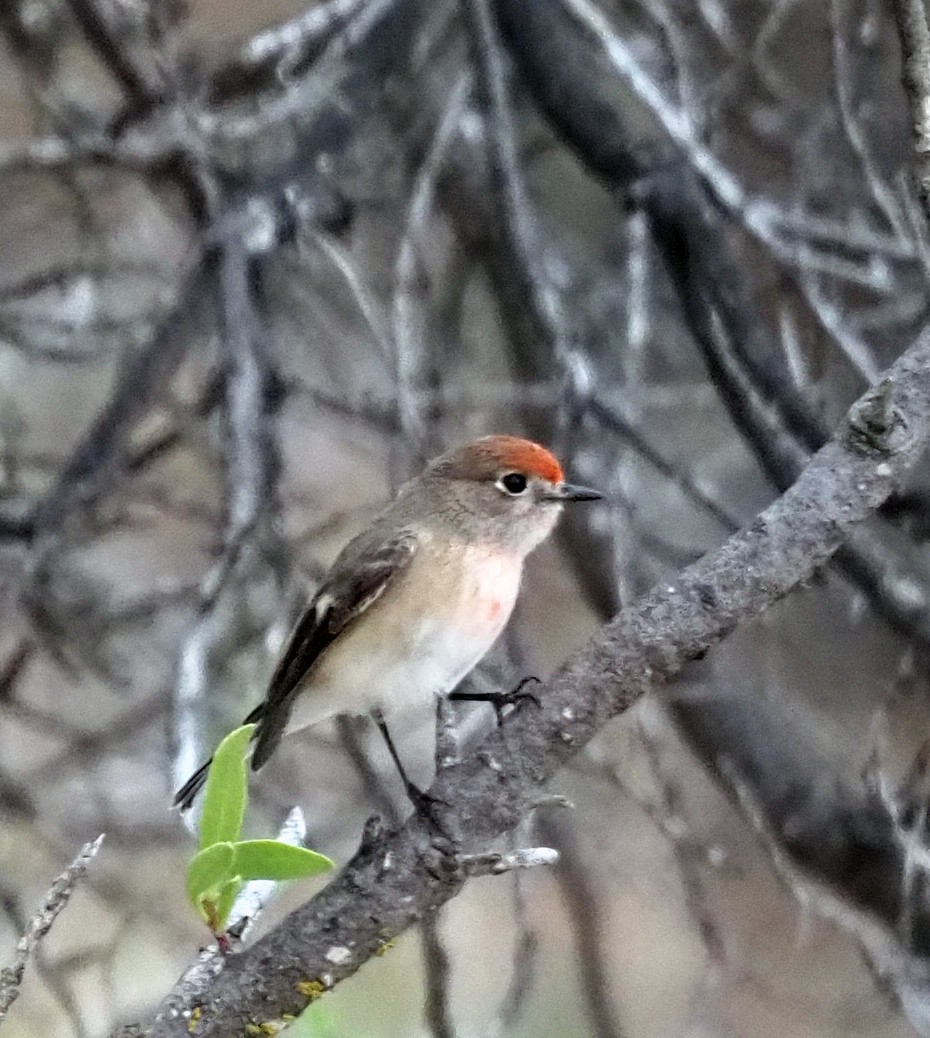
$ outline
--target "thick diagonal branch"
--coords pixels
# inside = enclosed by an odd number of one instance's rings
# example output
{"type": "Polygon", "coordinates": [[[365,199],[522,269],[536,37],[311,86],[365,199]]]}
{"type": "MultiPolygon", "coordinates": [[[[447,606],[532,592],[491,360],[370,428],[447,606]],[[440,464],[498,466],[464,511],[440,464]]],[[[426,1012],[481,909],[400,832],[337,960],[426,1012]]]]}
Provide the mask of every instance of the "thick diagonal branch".
{"type": "MultiPolygon", "coordinates": [[[[541,787],[606,724],[649,690],[704,653],[739,625],[753,619],[808,578],[835,552],[851,530],[884,502],[927,443],[930,426],[930,345],[913,346],[889,371],[886,381],[859,400],[832,440],[808,464],[794,485],[746,528],[697,563],[620,612],[543,689],[540,708],[527,707],[513,714],[466,759],[440,773],[430,793],[449,806],[442,828],[479,847],[512,830],[540,798],[541,787]]],[[[148,1029],[123,1032],[159,1036],[218,1036],[304,1008],[309,996],[350,975],[395,936],[457,894],[466,881],[465,870],[455,856],[433,843],[423,823],[414,818],[392,834],[372,836],[325,891],[299,908],[253,946],[228,960],[224,970],[205,988],[180,987],[171,994],[148,1029]],[[197,1024],[189,1031],[190,1013],[196,1010],[197,1024]]]]}
{"type": "Polygon", "coordinates": [[[930,214],[930,29],[923,0],[894,0],[893,7],[902,47],[903,81],[912,117],[914,144],[917,160],[916,175],[921,198],[926,211],[930,214]]]}

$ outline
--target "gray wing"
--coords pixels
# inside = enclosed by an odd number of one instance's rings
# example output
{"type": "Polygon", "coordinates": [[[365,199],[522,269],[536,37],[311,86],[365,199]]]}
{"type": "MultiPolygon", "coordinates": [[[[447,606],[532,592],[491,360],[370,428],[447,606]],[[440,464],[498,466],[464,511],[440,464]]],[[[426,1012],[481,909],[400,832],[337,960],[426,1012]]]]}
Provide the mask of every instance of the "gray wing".
{"type": "Polygon", "coordinates": [[[407,568],[417,548],[417,538],[411,531],[403,531],[388,540],[380,540],[359,550],[354,542],[344,550],[291,633],[287,646],[270,682],[256,732],[256,743],[252,758],[252,770],[260,768],[273,753],[285,731],[299,687],[304,677],[327,647],[381,597],[395,579],[407,568]]]}

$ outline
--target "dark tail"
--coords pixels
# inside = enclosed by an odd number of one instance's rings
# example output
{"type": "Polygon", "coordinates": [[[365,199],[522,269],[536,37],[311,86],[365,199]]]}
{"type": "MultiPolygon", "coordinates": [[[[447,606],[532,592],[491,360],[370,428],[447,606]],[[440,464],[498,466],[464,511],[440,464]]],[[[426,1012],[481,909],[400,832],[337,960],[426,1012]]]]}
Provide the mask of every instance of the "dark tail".
{"type": "Polygon", "coordinates": [[[206,782],[208,771],[212,762],[212,758],[195,771],[187,781],[176,793],[173,800],[173,806],[179,807],[181,811],[186,811],[191,807],[196,796],[206,782]]]}
{"type": "MultiPolygon", "coordinates": [[[[206,782],[209,769],[212,763],[212,757],[198,768],[176,793],[172,802],[172,806],[177,807],[183,812],[191,807],[195,798],[206,782]]],[[[265,703],[261,703],[253,709],[245,719],[242,724],[257,723],[263,717],[265,710],[265,703]]],[[[253,770],[257,766],[253,764],[253,770]]]]}

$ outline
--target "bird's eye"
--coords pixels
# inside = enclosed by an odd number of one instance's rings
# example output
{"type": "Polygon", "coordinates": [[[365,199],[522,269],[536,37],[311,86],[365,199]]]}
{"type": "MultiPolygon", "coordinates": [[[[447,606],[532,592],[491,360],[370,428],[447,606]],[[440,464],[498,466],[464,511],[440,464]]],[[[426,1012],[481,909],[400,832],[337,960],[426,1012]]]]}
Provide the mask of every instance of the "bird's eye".
{"type": "Polygon", "coordinates": [[[527,489],[527,479],[525,475],[516,472],[512,472],[501,477],[498,484],[508,493],[514,495],[520,495],[527,489]]]}

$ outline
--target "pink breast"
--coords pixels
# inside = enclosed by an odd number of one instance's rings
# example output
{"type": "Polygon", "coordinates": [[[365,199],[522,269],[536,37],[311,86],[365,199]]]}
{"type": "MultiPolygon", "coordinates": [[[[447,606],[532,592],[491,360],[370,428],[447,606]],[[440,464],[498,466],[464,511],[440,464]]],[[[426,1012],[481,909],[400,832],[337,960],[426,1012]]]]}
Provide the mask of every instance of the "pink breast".
{"type": "Polygon", "coordinates": [[[477,638],[493,640],[505,623],[513,607],[518,588],[521,569],[521,560],[494,550],[473,548],[468,559],[469,592],[459,601],[459,608],[464,607],[466,615],[462,620],[477,638]]]}

